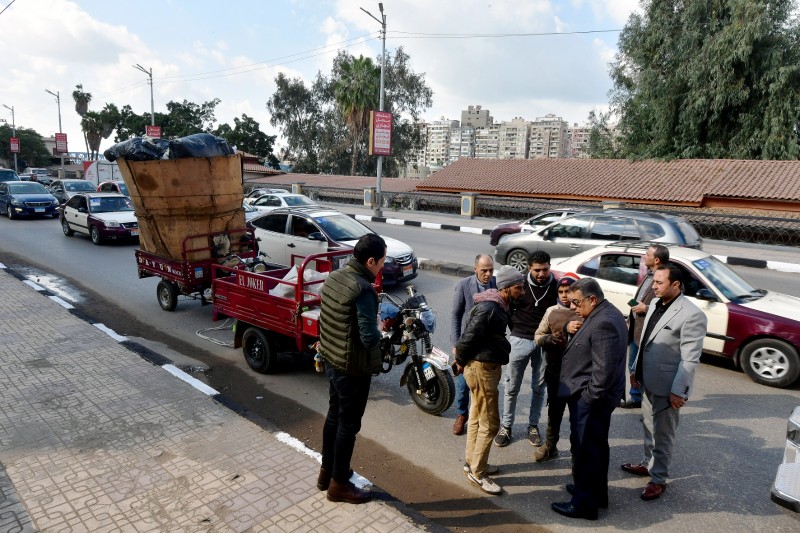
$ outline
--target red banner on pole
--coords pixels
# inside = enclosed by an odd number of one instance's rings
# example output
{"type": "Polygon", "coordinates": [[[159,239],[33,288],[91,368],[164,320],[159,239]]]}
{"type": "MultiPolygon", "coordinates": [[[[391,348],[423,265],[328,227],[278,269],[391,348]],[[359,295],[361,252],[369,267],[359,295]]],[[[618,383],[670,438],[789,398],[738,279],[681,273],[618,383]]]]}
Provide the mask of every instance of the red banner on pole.
{"type": "Polygon", "coordinates": [[[67,134],[61,133],[55,133],[55,153],[65,153],[68,151],[67,144],[67,134]]]}
{"type": "Polygon", "coordinates": [[[374,111],[370,111],[370,124],[369,155],[391,156],[392,117],[391,112],[374,111]]]}
{"type": "Polygon", "coordinates": [[[152,138],[155,138],[160,139],[161,137],[161,127],[159,126],[155,126],[147,125],[146,128],[146,135],[152,138]]]}
{"type": "Polygon", "coordinates": [[[20,147],[19,138],[14,137],[10,137],[10,152],[15,153],[19,153],[20,151],[20,147]]]}

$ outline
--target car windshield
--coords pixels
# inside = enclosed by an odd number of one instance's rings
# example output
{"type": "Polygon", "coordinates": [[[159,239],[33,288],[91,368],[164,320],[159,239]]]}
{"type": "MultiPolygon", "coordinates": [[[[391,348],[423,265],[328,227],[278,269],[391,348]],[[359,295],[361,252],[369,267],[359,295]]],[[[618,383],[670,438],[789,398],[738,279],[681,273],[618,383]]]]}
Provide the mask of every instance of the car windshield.
{"type": "Polygon", "coordinates": [[[335,241],[342,241],[357,240],[362,236],[369,233],[373,233],[370,229],[354,219],[344,214],[335,214],[328,216],[320,216],[314,217],[314,221],[319,225],[329,238],[335,241]]]}
{"type": "Polygon", "coordinates": [[[18,181],[19,179],[15,172],[11,170],[4,170],[0,169],[0,181],[18,181]]]}
{"type": "Polygon", "coordinates": [[[94,197],[89,199],[90,208],[92,213],[121,212],[125,212],[134,211],[134,207],[130,199],[123,197],[94,197]]]}
{"type": "Polygon", "coordinates": [[[8,189],[10,194],[49,194],[49,191],[41,184],[33,182],[16,182],[12,183],[8,183],[8,189]]]}
{"type": "Polygon", "coordinates": [[[727,298],[736,303],[740,303],[761,298],[766,293],[763,290],[754,288],[734,271],[713,256],[709,256],[705,258],[693,261],[692,264],[727,298]]]}
{"type": "Polygon", "coordinates": [[[247,212],[254,212],[259,211],[251,205],[247,203],[243,203],[243,207],[246,213],[247,212]]]}
{"type": "Polygon", "coordinates": [[[96,190],[95,186],[91,183],[86,181],[78,181],[76,182],[66,182],[64,185],[65,190],[71,192],[83,192],[94,191],[96,190]]]}
{"type": "Polygon", "coordinates": [[[290,206],[317,205],[307,197],[300,195],[295,196],[284,196],[283,199],[288,206],[290,206]]]}
{"type": "Polygon", "coordinates": [[[127,196],[130,196],[129,191],[125,183],[118,183],[119,191],[123,194],[127,196]]]}

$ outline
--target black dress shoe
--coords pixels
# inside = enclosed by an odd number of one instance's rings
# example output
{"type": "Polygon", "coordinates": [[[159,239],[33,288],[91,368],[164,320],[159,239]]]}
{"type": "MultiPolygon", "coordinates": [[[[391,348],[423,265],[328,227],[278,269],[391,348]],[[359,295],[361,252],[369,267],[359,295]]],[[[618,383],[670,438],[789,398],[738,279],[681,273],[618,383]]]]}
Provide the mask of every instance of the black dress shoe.
{"type": "Polygon", "coordinates": [[[625,401],[627,400],[622,399],[620,403],[620,407],[626,409],[640,408],[641,406],[641,400],[632,400],[632,399],[625,401]]]}
{"type": "Polygon", "coordinates": [[[598,512],[597,509],[584,508],[582,509],[577,508],[570,502],[555,502],[551,504],[551,508],[557,513],[570,518],[582,518],[588,520],[597,520],[598,516],[598,512]]]}
{"type": "MultiPolygon", "coordinates": [[[[574,496],[576,488],[574,483],[570,483],[566,485],[566,490],[569,494],[574,496]]],[[[599,505],[600,508],[607,509],[608,507],[608,502],[607,497],[606,499],[600,502],[599,505]]]]}

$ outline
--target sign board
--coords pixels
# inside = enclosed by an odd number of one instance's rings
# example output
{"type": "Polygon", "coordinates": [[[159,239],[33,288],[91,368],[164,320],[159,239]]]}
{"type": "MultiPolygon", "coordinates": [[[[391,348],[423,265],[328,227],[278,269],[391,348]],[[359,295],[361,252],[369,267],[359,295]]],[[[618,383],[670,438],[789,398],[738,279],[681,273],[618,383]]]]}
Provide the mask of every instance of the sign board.
{"type": "Polygon", "coordinates": [[[67,144],[67,134],[61,133],[55,133],[55,153],[65,153],[68,151],[67,144]]]}
{"type": "Polygon", "coordinates": [[[20,147],[19,138],[14,137],[10,137],[10,152],[15,153],[21,152],[20,151],[20,147]]]}
{"type": "Polygon", "coordinates": [[[369,155],[391,156],[392,118],[391,112],[374,111],[370,111],[370,124],[369,155]]]}
{"type": "Polygon", "coordinates": [[[155,126],[147,125],[146,128],[146,135],[152,138],[160,139],[161,137],[161,127],[159,126],[155,126]]]}

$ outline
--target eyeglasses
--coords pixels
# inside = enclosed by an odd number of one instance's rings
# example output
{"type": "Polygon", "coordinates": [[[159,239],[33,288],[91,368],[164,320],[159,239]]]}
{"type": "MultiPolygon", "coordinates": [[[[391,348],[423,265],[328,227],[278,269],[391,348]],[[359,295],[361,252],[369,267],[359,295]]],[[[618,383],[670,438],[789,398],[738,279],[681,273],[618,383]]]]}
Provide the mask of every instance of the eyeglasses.
{"type": "Polygon", "coordinates": [[[570,299],[570,304],[576,307],[579,307],[582,303],[585,300],[590,297],[585,297],[581,299],[570,299]]]}

